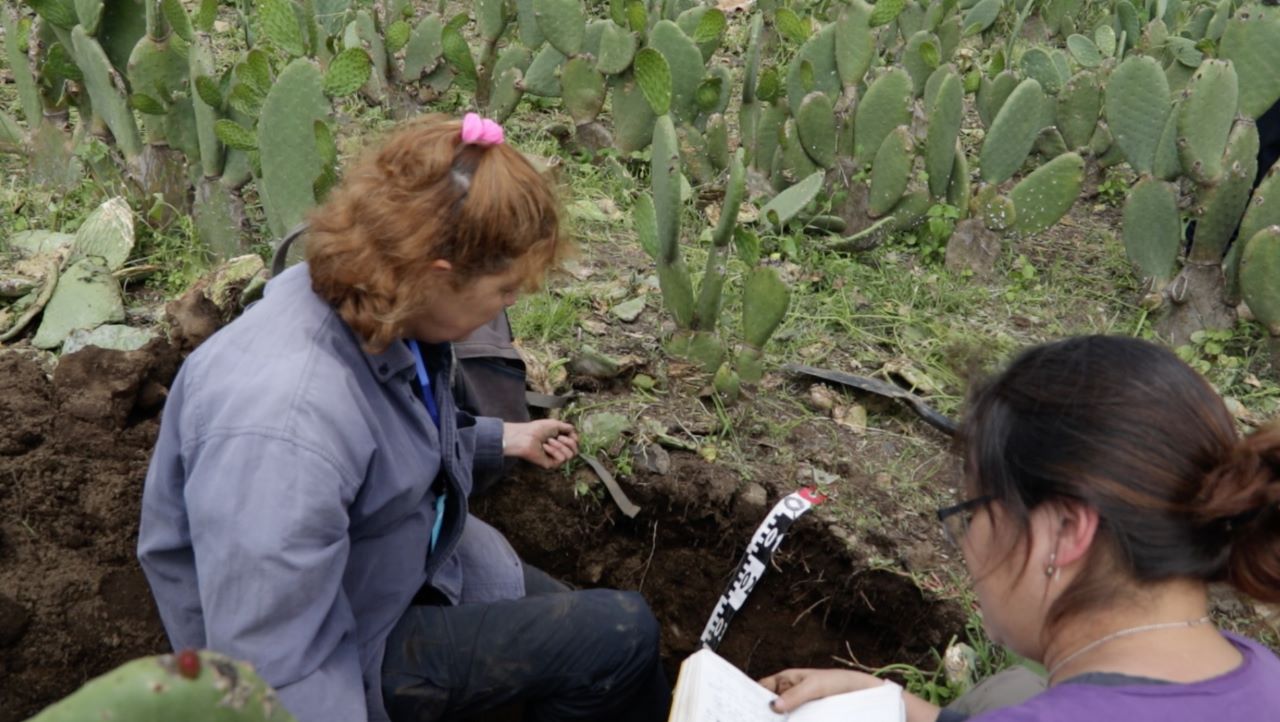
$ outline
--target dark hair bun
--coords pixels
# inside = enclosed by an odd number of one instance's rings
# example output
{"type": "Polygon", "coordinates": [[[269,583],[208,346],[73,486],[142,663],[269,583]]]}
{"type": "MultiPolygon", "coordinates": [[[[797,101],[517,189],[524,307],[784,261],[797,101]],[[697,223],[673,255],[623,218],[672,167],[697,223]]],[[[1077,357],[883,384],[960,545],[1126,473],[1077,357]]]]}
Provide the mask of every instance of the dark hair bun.
{"type": "Polygon", "coordinates": [[[1280,601],[1280,423],[1251,434],[1238,444],[1230,456],[1206,481],[1203,515],[1221,520],[1225,525],[1231,541],[1230,554],[1226,564],[1226,579],[1239,590],[1259,600],[1271,602],[1280,601]]]}

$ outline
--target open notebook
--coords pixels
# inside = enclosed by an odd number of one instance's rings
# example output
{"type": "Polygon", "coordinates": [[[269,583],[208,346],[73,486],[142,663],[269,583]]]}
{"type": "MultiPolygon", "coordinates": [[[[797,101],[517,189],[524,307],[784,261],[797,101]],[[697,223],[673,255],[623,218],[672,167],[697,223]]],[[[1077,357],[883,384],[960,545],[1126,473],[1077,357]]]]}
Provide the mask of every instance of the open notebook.
{"type": "Polygon", "coordinates": [[[892,683],[865,690],[832,696],[805,704],[788,714],[779,714],[772,711],[768,703],[776,696],[710,649],[704,648],[687,658],[681,665],[669,722],[845,722],[905,722],[905,706],[900,687],[892,683]]]}

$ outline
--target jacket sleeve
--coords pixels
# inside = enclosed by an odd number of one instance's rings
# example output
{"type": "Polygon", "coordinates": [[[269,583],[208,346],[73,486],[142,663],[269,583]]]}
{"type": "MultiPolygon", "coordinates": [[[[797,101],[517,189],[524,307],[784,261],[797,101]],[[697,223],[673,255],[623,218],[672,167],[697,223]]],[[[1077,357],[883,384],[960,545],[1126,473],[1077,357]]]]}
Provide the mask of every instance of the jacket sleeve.
{"type": "Polygon", "coordinates": [[[284,706],[302,722],[364,722],[367,712],[352,609],[341,586],[349,552],[348,511],[362,478],[333,459],[326,450],[311,447],[271,431],[239,432],[209,435],[187,455],[188,475],[184,491],[208,647],[252,663],[267,682],[279,690],[284,706]]]}
{"type": "Polygon", "coordinates": [[[473,456],[473,482],[476,489],[483,489],[493,479],[504,471],[503,433],[504,428],[502,419],[493,417],[474,417],[462,410],[457,410],[457,421],[459,436],[465,450],[469,450],[473,456]]]}

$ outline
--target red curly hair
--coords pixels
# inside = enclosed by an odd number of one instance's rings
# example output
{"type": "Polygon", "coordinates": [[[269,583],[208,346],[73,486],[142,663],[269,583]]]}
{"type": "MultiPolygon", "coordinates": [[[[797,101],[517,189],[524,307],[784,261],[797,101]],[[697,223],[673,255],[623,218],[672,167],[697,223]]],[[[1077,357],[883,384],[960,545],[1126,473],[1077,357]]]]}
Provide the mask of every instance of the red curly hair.
{"type": "Polygon", "coordinates": [[[460,143],[461,121],[434,114],[412,122],[395,131],[353,165],[323,205],[311,211],[305,249],[313,287],[362,339],[367,351],[378,353],[404,334],[404,322],[420,308],[439,281],[427,270],[435,260],[445,260],[453,266],[452,283],[456,289],[477,277],[517,270],[524,289],[536,288],[542,276],[568,251],[569,244],[561,229],[559,204],[551,182],[537,171],[521,153],[506,144],[484,147],[460,143]]]}

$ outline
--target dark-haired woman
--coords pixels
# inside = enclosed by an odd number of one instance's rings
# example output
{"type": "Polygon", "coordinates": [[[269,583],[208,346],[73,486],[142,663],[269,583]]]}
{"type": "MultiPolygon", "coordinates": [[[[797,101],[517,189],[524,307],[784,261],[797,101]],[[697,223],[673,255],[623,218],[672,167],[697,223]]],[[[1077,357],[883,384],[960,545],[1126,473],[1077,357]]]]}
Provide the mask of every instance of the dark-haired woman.
{"type": "MultiPolygon", "coordinates": [[[[1280,720],[1280,658],[1259,643],[1216,629],[1208,615],[1208,583],[1222,580],[1258,600],[1280,602],[1280,425],[1239,438],[1233,419],[1211,386],[1167,349],[1131,338],[1092,336],[1043,345],[1022,353],[1003,374],[974,391],[962,432],[967,500],[939,512],[947,537],[963,551],[990,636],[1021,655],[1044,663],[1050,688],[1022,703],[973,717],[984,722],[1098,720],[1179,722],[1195,720],[1280,720]]],[[[845,670],[787,670],[761,681],[779,694],[774,707],[783,712],[812,699],[882,683],[872,676],[845,670]]],[[[913,722],[951,721],[965,718],[910,696],[907,717],[913,722]]]]}

